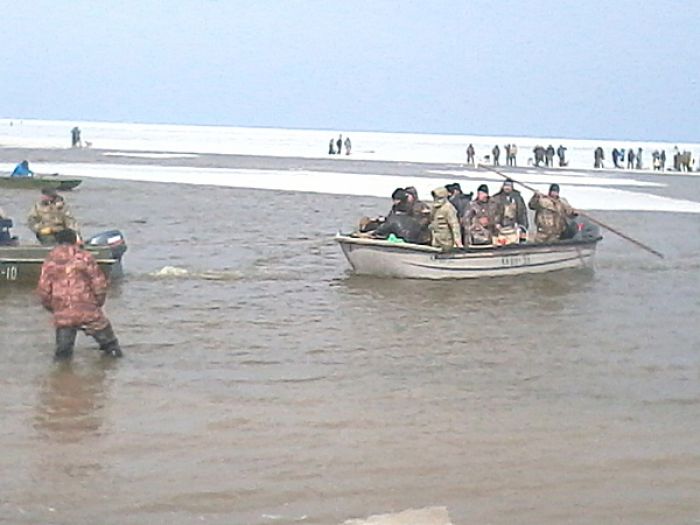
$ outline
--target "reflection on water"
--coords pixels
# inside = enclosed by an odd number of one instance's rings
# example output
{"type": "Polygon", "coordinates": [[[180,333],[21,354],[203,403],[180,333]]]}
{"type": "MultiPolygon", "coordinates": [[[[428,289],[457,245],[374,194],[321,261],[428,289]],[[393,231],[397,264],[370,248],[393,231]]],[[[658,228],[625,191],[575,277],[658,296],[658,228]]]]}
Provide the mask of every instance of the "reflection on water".
{"type": "Polygon", "coordinates": [[[85,369],[80,369],[72,362],[59,362],[41,384],[36,410],[34,427],[42,438],[50,442],[77,443],[87,438],[98,436],[103,422],[103,413],[107,399],[106,384],[106,367],[110,367],[110,360],[93,364],[85,369]]]}

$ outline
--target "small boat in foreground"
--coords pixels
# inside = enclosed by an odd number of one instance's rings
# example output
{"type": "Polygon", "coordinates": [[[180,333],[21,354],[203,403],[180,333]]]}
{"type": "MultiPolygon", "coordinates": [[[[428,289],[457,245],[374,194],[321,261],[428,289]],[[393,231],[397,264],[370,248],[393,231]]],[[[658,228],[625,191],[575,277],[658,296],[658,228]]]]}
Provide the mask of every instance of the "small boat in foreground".
{"type": "MultiPolygon", "coordinates": [[[[5,241],[0,243],[0,286],[14,283],[35,285],[38,281],[44,260],[54,246],[35,245],[29,244],[21,246],[15,237],[9,237],[9,229],[12,225],[12,221],[8,219],[1,219],[0,224],[0,240],[5,241]]],[[[100,269],[109,277],[116,277],[122,274],[121,259],[127,249],[125,238],[119,230],[110,230],[98,234],[85,241],[83,248],[90,252],[95,258],[100,269]]]]}
{"type": "Polygon", "coordinates": [[[82,179],[63,177],[55,174],[53,175],[44,175],[13,177],[6,175],[0,176],[0,187],[14,189],[32,189],[51,188],[60,191],[66,191],[71,190],[81,184],[82,179]]]}
{"type": "Polygon", "coordinates": [[[392,242],[384,240],[354,237],[338,233],[335,238],[355,273],[362,275],[423,279],[467,279],[541,273],[566,269],[592,268],[597,244],[603,238],[597,234],[546,244],[524,243],[501,246],[472,247],[445,252],[431,246],[392,242]]]}

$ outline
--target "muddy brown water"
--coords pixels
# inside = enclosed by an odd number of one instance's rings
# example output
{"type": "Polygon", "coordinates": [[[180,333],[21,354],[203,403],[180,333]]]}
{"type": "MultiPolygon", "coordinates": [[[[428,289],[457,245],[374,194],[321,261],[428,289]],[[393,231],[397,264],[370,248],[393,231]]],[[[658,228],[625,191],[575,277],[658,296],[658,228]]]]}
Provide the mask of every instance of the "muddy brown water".
{"type": "MultiPolygon", "coordinates": [[[[667,254],[663,262],[608,234],[600,245],[595,273],[563,272],[540,276],[470,282],[423,282],[354,277],[331,236],[361,214],[384,211],[388,203],[381,199],[87,179],[69,198],[87,233],[118,227],[129,239],[124,278],[111,289],[107,308],[127,357],[115,362],[100,358],[89,339],[80,337],[72,364],[54,364],[50,320],[28,288],[0,288],[0,523],[35,524],[190,524],[340,523],[349,518],[419,507],[447,506],[454,524],[696,523],[700,518],[700,237],[700,219],[694,214],[608,212],[595,215],[667,254]]],[[[21,220],[36,195],[26,191],[5,191],[0,205],[21,220]]],[[[697,195],[698,179],[673,178],[670,186],[653,192],[678,197],[697,195]]]]}

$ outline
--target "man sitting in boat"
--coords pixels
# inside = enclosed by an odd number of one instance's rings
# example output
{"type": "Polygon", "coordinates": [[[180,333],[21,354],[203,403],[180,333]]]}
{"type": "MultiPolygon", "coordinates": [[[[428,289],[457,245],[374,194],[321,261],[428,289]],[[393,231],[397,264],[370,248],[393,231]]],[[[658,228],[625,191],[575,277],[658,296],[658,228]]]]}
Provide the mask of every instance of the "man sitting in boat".
{"type": "Polygon", "coordinates": [[[569,219],[576,216],[576,212],[565,199],[560,197],[559,192],[560,189],[558,184],[551,184],[547,195],[536,192],[529,202],[529,208],[535,211],[535,222],[537,229],[535,241],[541,243],[555,242],[561,239],[566,232],[569,223],[569,219]]]}
{"type": "Polygon", "coordinates": [[[28,216],[28,226],[35,234],[40,243],[44,245],[55,244],[55,234],[59,231],[67,229],[78,231],[78,225],[69,208],[62,197],[53,188],[43,188],[41,198],[33,206],[28,216]]]}
{"type": "Polygon", "coordinates": [[[489,190],[487,184],[483,184],[478,187],[476,200],[472,201],[468,210],[462,222],[464,229],[464,237],[472,245],[489,245],[493,244],[493,238],[501,228],[502,212],[500,205],[495,201],[489,197],[489,190]]]}
{"type": "Polygon", "coordinates": [[[463,247],[461,228],[455,207],[448,201],[448,190],[444,187],[437,187],[432,193],[434,200],[430,229],[432,233],[432,246],[446,250],[463,247]]]}
{"type": "MultiPolygon", "coordinates": [[[[404,190],[400,193],[396,194],[398,201],[392,208],[392,212],[372,231],[361,231],[353,235],[358,237],[371,238],[378,238],[385,239],[393,236],[409,243],[418,244],[424,243],[427,227],[423,226],[420,222],[409,213],[411,208],[408,195],[404,190]]],[[[428,229],[427,235],[429,238],[430,234],[428,229]]]]}
{"type": "Polygon", "coordinates": [[[34,172],[29,169],[29,165],[27,160],[24,160],[17,165],[11,175],[11,177],[34,177],[34,172]]]}
{"type": "MultiPolygon", "coordinates": [[[[359,232],[365,233],[373,231],[386,220],[386,216],[380,216],[372,218],[371,217],[363,216],[359,222],[359,232]]],[[[389,216],[393,214],[397,205],[402,201],[400,200],[407,198],[406,191],[402,188],[396,188],[391,196],[392,202],[392,206],[388,214],[389,216]]]]}
{"type": "Polygon", "coordinates": [[[526,205],[519,191],[515,190],[512,179],[507,179],[498,193],[493,196],[493,200],[500,206],[502,213],[501,233],[504,238],[514,236],[517,240],[525,240],[528,227],[529,227],[528,212],[526,205]]]}
{"type": "Polygon", "coordinates": [[[422,225],[422,236],[420,240],[420,244],[429,244],[431,241],[429,226],[431,222],[431,209],[429,205],[419,199],[416,187],[409,186],[404,189],[407,195],[409,206],[408,213],[422,225]]]}

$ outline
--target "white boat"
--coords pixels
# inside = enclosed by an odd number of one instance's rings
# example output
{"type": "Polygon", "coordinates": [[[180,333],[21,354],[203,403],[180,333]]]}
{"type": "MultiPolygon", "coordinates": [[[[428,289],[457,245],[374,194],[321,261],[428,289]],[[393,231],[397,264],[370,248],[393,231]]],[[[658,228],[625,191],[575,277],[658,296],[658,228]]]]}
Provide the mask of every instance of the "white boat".
{"type": "Polygon", "coordinates": [[[402,278],[429,279],[467,279],[540,273],[568,269],[592,268],[597,244],[603,238],[598,235],[584,239],[569,240],[546,244],[524,243],[501,246],[473,247],[445,252],[435,247],[375,239],[353,237],[338,233],[335,238],[356,274],[402,278]]]}

